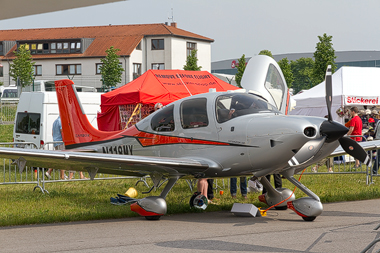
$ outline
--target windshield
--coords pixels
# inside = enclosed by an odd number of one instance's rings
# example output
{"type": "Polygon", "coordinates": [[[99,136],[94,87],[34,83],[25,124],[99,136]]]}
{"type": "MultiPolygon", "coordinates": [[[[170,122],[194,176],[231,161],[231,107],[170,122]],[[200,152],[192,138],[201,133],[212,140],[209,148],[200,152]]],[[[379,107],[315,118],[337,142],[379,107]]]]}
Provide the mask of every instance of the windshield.
{"type": "Polygon", "coordinates": [[[243,115],[259,113],[280,113],[274,106],[270,104],[266,101],[255,95],[251,94],[242,94],[236,93],[238,94],[227,94],[219,96],[216,101],[216,112],[217,120],[220,124],[229,120],[243,115]]]}

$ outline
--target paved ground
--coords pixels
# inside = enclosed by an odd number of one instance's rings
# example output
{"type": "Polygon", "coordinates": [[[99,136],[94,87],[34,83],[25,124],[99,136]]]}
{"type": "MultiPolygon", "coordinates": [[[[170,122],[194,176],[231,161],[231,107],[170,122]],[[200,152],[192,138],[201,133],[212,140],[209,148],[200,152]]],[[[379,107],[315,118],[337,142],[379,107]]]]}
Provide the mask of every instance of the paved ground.
{"type": "MultiPolygon", "coordinates": [[[[197,213],[167,216],[158,221],[147,221],[143,218],[133,218],[114,220],[23,226],[0,228],[0,252],[131,252],[266,252],[360,252],[373,240],[380,237],[380,230],[374,230],[380,223],[380,200],[374,200],[325,204],[323,214],[313,222],[305,222],[297,215],[290,210],[282,211],[269,211],[268,217],[237,217],[228,212],[197,213]]],[[[380,245],[367,252],[375,252],[380,249],[380,245]]]]}

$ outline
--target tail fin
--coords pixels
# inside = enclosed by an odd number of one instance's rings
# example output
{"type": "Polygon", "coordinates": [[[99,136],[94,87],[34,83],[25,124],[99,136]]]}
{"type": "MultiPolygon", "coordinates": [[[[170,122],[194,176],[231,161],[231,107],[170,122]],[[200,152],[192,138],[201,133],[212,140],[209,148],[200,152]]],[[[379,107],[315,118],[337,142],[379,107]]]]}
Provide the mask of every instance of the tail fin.
{"type": "Polygon", "coordinates": [[[64,143],[67,148],[72,148],[80,146],[75,144],[87,143],[107,139],[112,136],[122,131],[109,131],[111,132],[100,131],[93,127],[85,114],[81,104],[78,98],[77,92],[73,85],[74,85],[73,81],[67,79],[62,80],[55,81],[55,82],[59,111],[61,117],[62,131],[62,135],[64,143]]]}

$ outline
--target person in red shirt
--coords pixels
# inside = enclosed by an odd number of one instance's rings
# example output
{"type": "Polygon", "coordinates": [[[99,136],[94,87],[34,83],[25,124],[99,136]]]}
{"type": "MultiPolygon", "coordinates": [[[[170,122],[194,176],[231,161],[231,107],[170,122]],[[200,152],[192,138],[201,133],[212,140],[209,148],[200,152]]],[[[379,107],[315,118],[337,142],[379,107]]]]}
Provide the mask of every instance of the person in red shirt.
{"type": "MultiPolygon", "coordinates": [[[[348,133],[347,132],[348,137],[350,135],[357,135],[361,136],[362,134],[362,125],[363,127],[362,121],[358,115],[358,109],[357,107],[353,107],[350,109],[350,113],[352,117],[348,133]]],[[[350,138],[356,141],[359,142],[362,140],[362,137],[352,137],[350,138]]],[[[360,163],[359,160],[356,160],[356,166],[354,167],[359,167],[360,163]]]]}

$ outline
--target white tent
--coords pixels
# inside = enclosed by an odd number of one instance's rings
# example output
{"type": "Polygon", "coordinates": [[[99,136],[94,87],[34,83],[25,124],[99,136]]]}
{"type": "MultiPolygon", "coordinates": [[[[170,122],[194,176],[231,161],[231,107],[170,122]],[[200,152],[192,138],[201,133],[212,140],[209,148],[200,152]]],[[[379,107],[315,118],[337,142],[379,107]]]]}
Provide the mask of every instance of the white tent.
{"type": "MultiPolygon", "coordinates": [[[[332,75],[332,88],[333,92],[332,105],[332,115],[334,120],[343,123],[343,119],[337,115],[336,110],[341,107],[362,106],[366,105],[370,107],[380,105],[380,68],[368,67],[342,67],[332,75]]],[[[300,94],[293,96],[293,99],[297,102],[295,109],[290,112],[291,115],[303,115],[324,117],[327,113],[327,110],[325,96],[325,83],[323,82],[316,86],[300,94]]]]}

